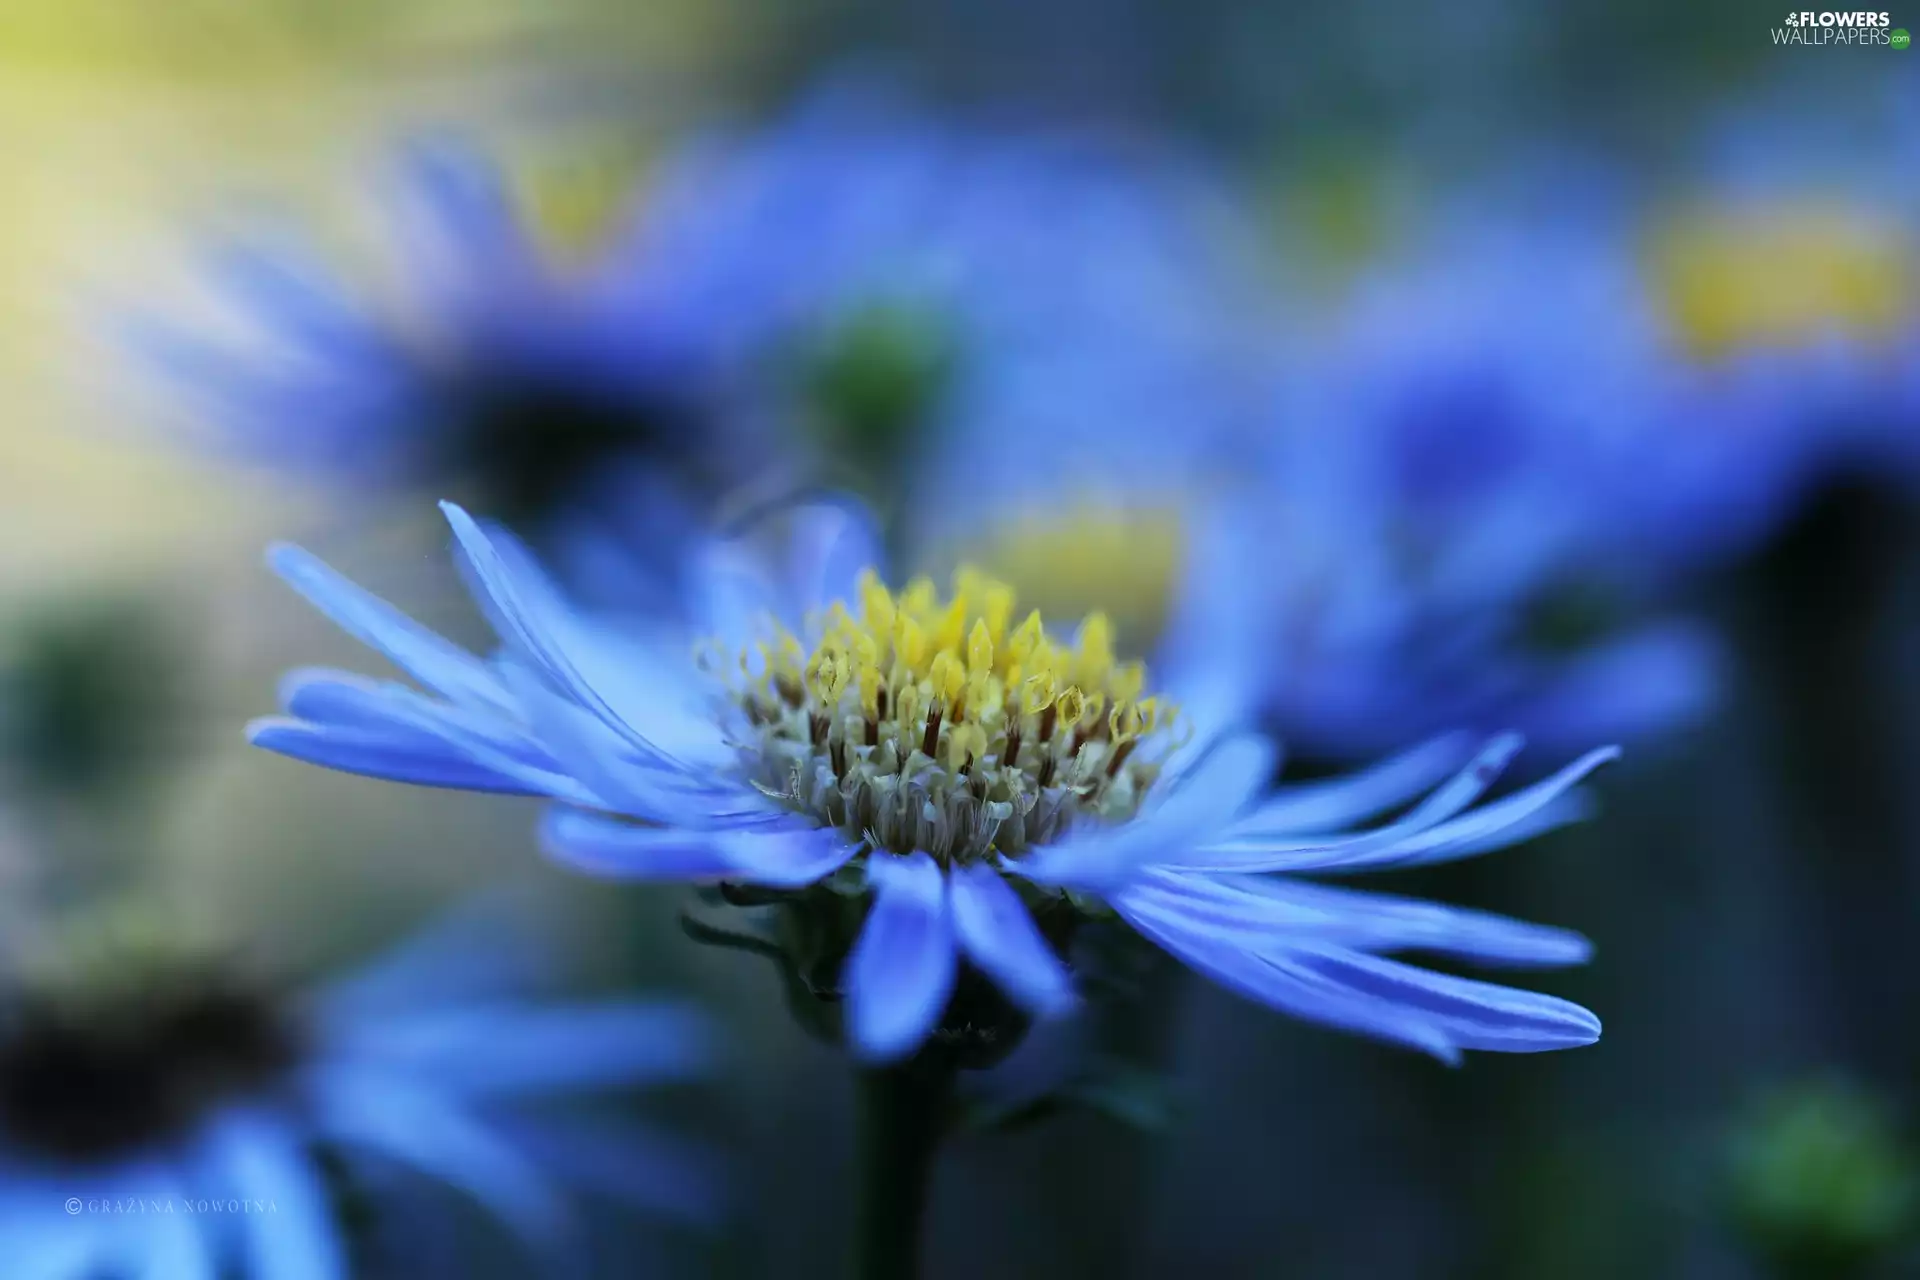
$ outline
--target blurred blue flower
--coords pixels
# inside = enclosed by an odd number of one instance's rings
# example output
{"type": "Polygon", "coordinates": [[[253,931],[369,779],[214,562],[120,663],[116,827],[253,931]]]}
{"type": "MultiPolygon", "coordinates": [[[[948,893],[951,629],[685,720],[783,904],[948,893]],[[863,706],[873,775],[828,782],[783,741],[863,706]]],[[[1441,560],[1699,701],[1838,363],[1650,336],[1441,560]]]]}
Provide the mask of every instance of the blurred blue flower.
{"type": "Polygon", "coordinates": [[[1456,1058],[1463,1049],[1543,1050],[1593,1042],[1600,1025],[1585,1009],[1553,998],[1421,970],[1384,954],[1409,949],[1515,966],[1579,963],[1589,951],[1578,935],[1481,914],[1268,876],[1424,865],[1510,844],[1581,813],[1576,783],[1615,751],[1594,751],[1545,781],[1473,810],[1520,743],[1502,736],[1475,753],[1445,739],[1347,780],[1271,791],[1275,751],[1245,729],[1261,649],[1245,597],[1256,576],[1247,540],[1225,527],[1199,539],[1154,694],[1144,664],[1117,660],[1107,619],[1091,615],[1070,642],[1048,632],[1036,612],[1017,622],[1010,588],[964,569],[947,599],[925,578],[889,592],[866,519],[842,507],[793,511],[791,573],[772,573],[740,542],[710,547],[697,582],[698,664],[683,640],[657,645],[601,628],[568,606],[512,536],[447,506],[471,584],[507,650],[487,662],[426,631],[293,547],[272,552],[273,567],[317,607],[432,691],[326,671],[294,674],[282,690],[288,717],[254,724],[255,744],[313,763],[402,782],[551,797],[543,842],[561,863],[597,875],[757,886],[751,897],[795,912],[793,933],[828,936],[805,960],[838,965],[825,994],[845,997],[847,1034],[861,1054],[883,1060],[979,1031],[972,1000],[956,1015],[957,987],[983,975],[1022,1011],[1044,1017],[1071,1003],[1061,941],[1085,915],[1118,915],[1144,936],[1235,991],[1300,1016],[1456,1058]],[[1351,828],[1413,805],[1383,826],[1351,828]]]}
{"type": "Polygon", "coordinates": [[[625,281],[681,315],[707,317],[706,348],[725,352],[774,415],[807,429],[854,462],[858,477],[919,546],[972,536],[985,508],[1094,488],[1115,465],[1166,476],[1201,459],[1193,439],[1243,428],[1263,370],[1259,257],[1233,203],[1203,166],[1144,137],[1035,130],[1011,122],[936,116],[872,83],[832,80],[773,125],[691,146],[660,175],[626,245],[625,281]],[[1048,441],[1046,459],[1029,457],[1033,440],[1048,441]],[[994,484],[976,483],[983,466],[992,468],[994,484]]]}
{"type": "Polygon", "coordinates": [[[458,145],[420,143],[397,154],[385,209],[393,236],[392,276],[384,293],[355,293],[295,248],[254,238],[223,241],[208,254],[207,273],[233,324],[195,326],[176,317],[135,312],[121,321],[133,349],[220,448],[286,471],[298,479],[330,478],[351,493],[396,486],[470,490],[500,508],[531,518],[640,486],[648,509],[668,503],[653,532],[683,528],[682,509],[696,511],[755,467],[772,464],[773,443],[730,405],[702,328],[622,283],[612,253],[569,264],[558,261],[491,163],[458,145]]]}
{"type": "Polygon", "coordinates": [[[1280,649],[1269,707],[1292,740],[1317,752],[1344,756],[1408,743],[1444,727],[1517,725],[1550,745],[1652,734],[1685,724],[1711,707],[1718,689],[1720,650],[1704,626],[1667,612],[1675,583],[1766,517],[1778,455],[1749,435],[1742,466],[1714,439],[1742,429],[1725,419],[1697,422],[1674,362],[1661,353],[1632,261],[1589,219],[1552,225],[1478,224],[1375,266],[1296,358],[1296,371],[1275,407],[1276,430],[1248,459],[1248,483],[1238,494],[1251,535],[1270,548],[1259,596],[1280,649]]]}
{"type": "Polygon", "coordinates": [[[373,967],[301,1001],[260,981],[227,954],[119,927],[60,952],[57,967],[32,967],[10,980],[0,1041],[0,1251],[9,1277],[81,1280],[103,1274],[215,1279],[237,1264],[256,1280],[320,1280],[351,1275],[326,1151],[340,1156],[357,1192],[378,1176],[382,1199],[410,1193],[391,1173],[406,1169],[467,1194],[547,1261],[578,1243],[560,1180],[675,1216],[711,1212],[715,1190],[696,1153],[599,1115],[590,1127],[535,1108],[565,1095],[688,1079],[704,1072],[711,1053],[707,1028],[688,1008],[667,1004],[527,1002],[520,993],[539,960],[530,940],[476,914],[431,930],[373,967]]]}

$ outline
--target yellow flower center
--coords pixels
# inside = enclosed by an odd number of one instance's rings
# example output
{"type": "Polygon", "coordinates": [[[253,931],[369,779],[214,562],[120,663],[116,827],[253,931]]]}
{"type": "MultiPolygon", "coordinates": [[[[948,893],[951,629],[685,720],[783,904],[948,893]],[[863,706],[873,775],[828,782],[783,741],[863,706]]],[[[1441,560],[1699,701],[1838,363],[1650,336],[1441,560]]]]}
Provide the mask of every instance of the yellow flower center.
{"type": "Polygon", "coordinates": [[[1714,359],[1742,349],[1804,342],[1832,332],[1871,339],[1889,338],[1914,316],[1916,292],[1908,264],[1911,251],[1897,228],[1862,212],[1828,205],[1804,204],[1763,210],[1694,212],[1673,219],[1654,236],[1647,261],[1656,290],[1681,339],[1698,357],[1714,359]]]}
{"type": "Polygon", "coordinates": [[[1145,646],[1164,626],[1187,543],[1182,514],[1172,505],[1133,506],[1108,498],[1091,496],[1059,505],[1014,514],[997,522],[992,536],[968,545],[966,558],[1008,582],[1039,607],[1051,614],[1073,615],[1098,606],[1111,619],[1116,632],[1134,646],[1145,646]]]}
{"type": "Polygon", "coordinates": [[[747,754],[758,786],[787,804],[894,854],[922,850],[943,861],[974,861],[996,853],[1012,856],[1052,839],[1079,817],[1115,822],[1132,816],[1158,771],[1157,751],[1141,751],[1143,742],[1168,738],[1177,727],[1175,708],[1148,695],[1145,664],[1117,659],[1107,616],[1088,615],[1070,644],[1048,631],[1037,610],[1017,619],[1015,590],[973,567],[962,567],[944,597],[929,578],[916,579],[894,594],[870,570],[862,575],[855,602],[836,601],[806,629],[820,639],[810,648],[783,626],[772,624],[767,638],[714,665],[758,735],[747,754]]]}

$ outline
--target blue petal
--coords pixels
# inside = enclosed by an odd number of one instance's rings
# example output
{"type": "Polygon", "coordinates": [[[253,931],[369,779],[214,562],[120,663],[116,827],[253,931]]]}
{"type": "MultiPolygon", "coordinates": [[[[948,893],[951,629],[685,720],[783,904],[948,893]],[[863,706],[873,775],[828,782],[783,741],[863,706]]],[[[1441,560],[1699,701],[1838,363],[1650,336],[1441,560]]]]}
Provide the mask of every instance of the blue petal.
{"type": "Polygon", "coordinates": [[[1292,861],[1273,860],[1270,869],[1325,871],[1352,871],[1424,865],[1460,858],[1509,845],[1540,831],[1544,820],[1556,820],[1585,812],[1581,800],[1569,800],[1566,794],[1595,769],[1619,757],[1619,747],[1596,749],[1548,778],[1465,815],[1396,840],[1365,843],[1324,852],[1319,858],[1307,853],[1292,861]]]}
{"type": "Polygon", "coordinates": [[[1151,816],[1155,822],[1176,825],[1182,831],[1192,832],[1229,824],[1247,807],[1251,799],[1269,787],[1278,761],[1278,750],[1268,738],[1251,735],[1242,735],[1219,742],[1193,765],[1170,780],[1172,785],[1151,816]]]}
{"type": "Polygon", "coordinates": [[[540,830],[541,847],[549,856],[570,869],[598,877],[649,881],[722,880],[737,873],[713,831],[641,826],[571,808],[557,807],[543,815],[540,830]]]}
{"type": "Polygon", "coordinates": [[[537,1250],[552,1249],[564,1244],[573,1228],[566,1208],[546,1179],[517,1152],[478,1121],[433,1092],[369,1073],[324,1069],[315,1073],[319,1125],[326,1135],[344,1143],[365,1147],[469,1194],[537,1250]]]}
{"type": "Polygon", "coordinates": [[[1278,752],[1271,742],[1259,736],[1244,735],[1221,741],[1182,775],[1160,780],[1169,789],[1165,800],[1125,823],[1076,832],[1011,864],[1011,869],[1040,883],[1106,891],[1130,879],[1144,867],[1177,861],[1179,854],[1230,824],[1238,812],[1269,783],[1278,752]]]}
{"type": "Polygon", "coordinates": [[[245,1215],[249,1280],[345,1280],[349,1273],[326,1189],[295,1135],[266,1116],[238,1112],[223,1117],[208,1135],[233,1195],[272,1203],[273,1212],[245,1215]]]}
{"type": "Polygon", "coordinates": [[[799,616],[804,617],[828,607],[835,600],[857,605],[856,585],[861,571],[869,568],[884,573],[879,530],[865,507],[850,498],[839,502],[810,505],[795,512],[792,540],[793,579],[799,616]]]}
{"type": "Polygon", "coordinates": [[[1295,838],[1270,836],[1244,837],[1235,828],[1227,838],[1168,858],[1165,865],[1195,870],[1276,871],[1317,871],[1411,864],[1483,851],[1511,841],[1489,842],[1492,833],[1510,828],[1529,835],[1543,827],[1535,817],[1592,770],[1618,754],[1614,747],[1596,751],[1548,779],[1455,821],[1447,822],[1479,796],[1520,746],[1517,736],[1495,739],[1469,766],[1404,817],[1385,826],[1342,838],[1320,835],[1295,838]]]}
{"type": "Polygon", "coordinates": [[[662,763],[657,756],[644,756],[600,717],[546,688],[533,674],[511,664],[505,670],[533,730],[565,770],[583,783],[591,798],[578,802],[594,808],[608,808],[649,821],[695,826],[699,815],[742,803],[765,804],[764,797],[726,779],[724,774],[695,775],[662,763]]]}
{"type": "MultiPolygon", "coordinates": [[[[195,1216],[175,1212],[144,1215],[139,1221],[141,1239],[138,1257],[127,1257],[128,1275],[135,1280],[218,1280],[218,1271],[209,1241],[195,1216]]],[[[174,1182],[152,1181],[143,1186],[134,1183],[131,1194],[177,1199],[182,1197],[182,1189],[174,1182]]]]}
{"type": "Polygon", "coordinates": [[[979,865],[953,868],[948,879],[954,930],[960,947],[975,964],[1026,1009],[1043,1016],[1058,1014],[1075,1003],[1071,975],[1040,933],[1025,905],[994,867],[979,865]]]}
{"type": "Polygon", "coordinates": [[[1645,627],[1570,658],[1549,686],[1524,708],[1525,721],[1538,739],[1566,743],[1635,739],[1697,722],[1719,702],[1726,682],[1727,655],[1718,639],[1696,624],[1665,624],[1645,627]]]}
{"type": "Polygon", "coordinates": [[[858,1053],[874,1061],[898,1058],[917,1050],[944,1011],[956,977],[957,959],[944,879],[938,866],[922,851],[902,857],[877,852],[868,861],[868,874],[876,896],[846,967],[843,984],[847,994],[850,1033],[858,1053]]]}
{"type": "Polygon", "coordinates": [[[1221,515],[1197,517],[1190,553],[1181,578],[1181,591],[1157,658],[1166,693],[1182,705],[1197,734],[1190,749],[1203,753],[1217,735],[1232,732],[1248,724],[1261,690],[1260,674],[1267,660],[1267,638],[1257,633],[1258,618],[1248,599],[1263,578],[1252,545],[1233,521],[1221,515]]]}
{"type": "Polygon", "coordinates": [[[1293,835],[1336,831],[1371,819],[1410,801],[1463,765],[1470,752],[1464,735],[1450,734],[1430,741],[1370,768],[1345,777],[1279,788],[1268,800],[1234,827],[1236,836],[1293,835]]]}
{"type": "Polygon", "coordinates": [[[371,732],[317,726],[285,718],[265,718],[251,722],[246,729],[248,741],[257,747],[322,767],[365,776],[423,786],[526,795],[540,793],[523,780],[475,763],[441,741],[397,739],[392,732],[371,732]]]}
{"type": "Polygon", "coordinates": [[[367,362],[375,366],[384,364],[392,353],[379,332],[368,323],[368,318],[311,263],[294,261],[294,254],[257,243],[230,241],[217,246],[207,255],[207,272],[245,311],[273,329],[275,337],[301,349],[306,357],[331,364],[367,362]]]}
{"type": "Polygon", "coordinates": [[[835,829],[814,826],[804,820],[789,826],[758,825],[722,832],[719,837],[724,850],[740,877],[767,887],[796,888],[811,884],[839,870],[861,849],[861,843],[848,841],[835,829]]]}
{"type": "Polygon", "coordinates": [[[762,814],[739,815],[743,821],[761,824],[730,829],[689,829],[643,827],[571,809],[556,809],[543,820],[543,842],[549,853],[566,865],[590,874],[639,879],[736,879],[771,887],[799,887],[816,882],[844,865],[858,849],[833,830],[795,819],[794,825],[764,826],[762,814]]]}
{"type": "Polygon", "coordinates": [[[525,549],[505,531],[482,526],[457,505],[440,504],[454,530],[475,587],[476,597],[505,641],[558,688],[596,715],[658,764],[684,769],[731,763],[731,754],[713,721],[690,717],[680,684],[690,685],[697,673],[689,665],[683,679],[662,688],[660,671],[651,664],[638,674],[624,659],[642,657],[616,651],[581,625],[525,549]]]}
{"type": "Polygon", "coordinates": [[[618,1119],[597,1114],[589,1119],[543,1115],[536,1118],[510,1117],[500,1123],[517,1148],[571,1187],[610,1197],[624,1205],[707,1224],[716,1221],[725,1205],[724,1177],[710,1151],[618,1119]]]}
{"type": "Polygon", "coordinates": [[[755,634],[764,620],[780,611],[776,591],[758,560],[743,546],[734,542],[709,542],[696,551],[688,586],[690,596],[688,613],[699,634],[726,638],[729,642],[742,643],[755,634]]]}
{"type": "Polygon", "coordinates": [[[608,1003],[540,1006],[500,1005],[403,1016],[357,1032],[333,1051],[373,1067],[417,1077],[463,1100],[520,1097],[563,1090],[642,1086],[694,1078],[712,1065],[715,1053],[711,1026],[691,1007],[673,1004],[608,1003]]]}
{"type": "Polygon", "coordinates": [[[1585,937],[1570,931],[1424,901],[1286,880],[1157,872],[1125,890],[1124,899],[1133,904],[1152,903],[1197,922],[1206,922],[1226,933],[1239,933],[1247,945],[1331,945],[1369,951],[1413,949],[1501,965],[1560,965],[1585,963],[1592,949],[1585,937]]]}
{"type": "Polygon", "coordinates": [[[1382,957],[1350,952],[1333,952],[1302,957],[1302,964],[1364,996],[1417,1010],[1433,1018],[1460,1048],[1513,1052],[1536,1052],[1588,1045],[1599,1040],[1602,1028],[1597,1017],[1581,1006],[1551,996],[1433,972],[1382,957]]]}
{"type": "Polygon", "coordinates": [[[396,166],[404,183],[401,206],[396,211],[409,235],[402,252],[408,264],[423,269],[420,285],[447,304],[472,299],[477,283],[531,264],[531,245],[496,166],[473,149],[443,141],[419,141],[401,150],[396,166]]]}
{"type": "Polygon", "coordinates": [[[1448,1062],[1458,1061],[1459,1048],[1433,1020],[1387,1002],[1361,998],[1283,958],[1268,957],[1248,949],[1241,938],[1152,903],[1130,899],[1115,900],[1114,906],[1136,931],[1198,971],[1249,999],[1301,1018],[1420,1049],[1448,1062]]]}
{"type": "Polygon", "coordinates": [[[329,985],[320,996],[319,1013],[327,1034],[351,1038],[367,1026],[429,1006],[492,999],[557,982],[559,974],[553,942],[522,898],[499,893],[485,893],[468,899],[351,975],[329,985]]]}
{"type": "Polygon", "coordinates": [[[96,1223],[71,1219],[60,1206],[69,1195],[85,1194],[71,1186],[47,1184],[28,1187],[8,1186],[6,1203],[0,1210],[0,1239],[5,1242],[9,1280],[70,1280],[100,1272],[102,1251],[107,1241],[96,1223]]]}
{"type": "Polygon", "coordinates": [[[422,684],[456,701],[511,710],[511,703],[490,670],[480,659],[409,619],[397,609],[355,585],[308,552],[283,543],[268,550],[268,563],[283,579],[350,636],[379,651],[422,684]]]}
{"type": "Polygon", "coordinates": [[[318,728],[343,730],[350,737],[384,737],[412,755],[468,760],[482,770],[519,784],[510,789],[592,804],[598,798],[561,767],[541,744],[528,737],[514,721],[492,711],[462,707],[434,700],[404,686],[368,680],[345,673],[297,671],[282,681],[281,697],[288,711],[318,728]]]}

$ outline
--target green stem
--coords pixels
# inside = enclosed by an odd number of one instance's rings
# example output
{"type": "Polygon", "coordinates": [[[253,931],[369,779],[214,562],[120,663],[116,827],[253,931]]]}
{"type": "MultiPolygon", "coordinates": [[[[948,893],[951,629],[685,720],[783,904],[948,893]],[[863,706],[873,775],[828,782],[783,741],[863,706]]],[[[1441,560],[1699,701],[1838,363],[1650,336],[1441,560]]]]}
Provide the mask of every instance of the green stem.
{"type": "Polygon", "coordinates": [[[859,1280],[910,1280],[918,1274],[919,1245],[931,1174],[945,1128],[954,1074],[952,1066],[932,1054],[923,1054],[902,1064],[862,1070],[857,1077],[858,1175],[858,1217],[854,1276],[859,1280]]]}

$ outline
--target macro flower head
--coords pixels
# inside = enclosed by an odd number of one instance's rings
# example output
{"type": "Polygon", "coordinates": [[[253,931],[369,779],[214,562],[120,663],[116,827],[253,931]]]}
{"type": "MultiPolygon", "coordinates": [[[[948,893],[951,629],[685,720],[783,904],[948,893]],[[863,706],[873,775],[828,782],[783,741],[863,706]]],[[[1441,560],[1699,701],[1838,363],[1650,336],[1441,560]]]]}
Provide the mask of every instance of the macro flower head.
{"type": "Polygon", "coordinates": [[[523,520],[549,516],[566,503],[592,500],[623,480],[646,487],[649,502],[678,501],[695,509],[737,478],[738,458],[770,449],[742,450],[748,418],[727,409],[698,325],[621,285],[609,254],[561,262],[496,166],[468,147],[421,141],[398,151],[382,191],[394,252],[386,288],[356,289],[305,250],[257,235],[221,241],[207,256],[207,275],[221,314],[203,326],[137,310],[120,321],[132,349],[200,433],[219,449],[281,470],[296,480],[328,479],[344,487],[470,492],[523,520]]]}
{"type": "Polygon", "coordinates": [[[846,507],[795,511],[790,573],[773,574],[739,543],[716,543],[699,572],[699,643],[664,647],[605,630],[569,607],[514,538],[449,506],[463,565],[505,648],[493,661],[459,650],[291,547],[272,553],[277,571],[341,626],[383,652],[428,691],[329,671],[294,674],[282,690],[288,715],[252,726],[255,744],[310,762],[404,782],[550,797],[543,842],[560,862],[603,876],[719,883],[780,914],[780,928],[826,996],[844,1000],[846,1036],[861,1054],[882,1060],[912,1053],[931,1036],[965,1042],[971,1019],[952,1020],[957,982],[984,982],[1025,1014],[1049,1015],[1071,1004],[1072,978],[1060,942],[1083,917],[1116,918],[1212,978],[1275,1008],[1454,1058],[1465,1048],[1541,1050],[1591,1042],[1600,1030],[1592,1014],[1565,1001],[1419,969],[1384,953],[1422,949],[1505,964],[1567,964],[1585,959],[1588,944],[1567,931],[1309,883],[1292,875],[1438,862],[1510,843],[1580,813],[1575,783],[1614,752],[1596,750],[1545,781],[1474,809],[1519,742],[1504,736],[1473,752],[1445,739],[1344,782],[1274,790],[1275,750],[1246,731],[1246,663],[1258,657],[1240,608],[1249,570],[1236,539],[1205,538],[1159,673],[1115,653],[1104,621],[1090,617],[1070,636],[1021,611],[1008,588],[964,571],[947,593],[924,581],[888,589],[867,521],[846,507]],[[1394,820],[1353,832],[1349,825],[1395,812],[1394,820]]]}
{"type": "Polygon", "coordinates": [[[240,1266],[249,1277],[326,1279],[355,1273],[337,1204],[358,1194],[387,1205],[422,1189],[394,1173],[422,1176],[466,1195],[514,1233],[533,1254],[552,1261],[579,1244],[564,1182],[672,1216],[711,1213],[714,1189],[699,1153],[597,1116],[592,1128],[549,1107],[560,1096],[688,1079],[703,1073],[712,1052],[706,1027],[685,1007],[637,1002],[546,1004],[523,997],[537,954],[499,920],[453,919],[344,981],[305,994],[265,977],[240,954],[139,914],[115,910],[70,921],[7,976],[0,997],[0,1232],[9,1275],[29,1280],[77,1280],[107,1274],[210,1280],[240,1266]]]}

